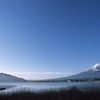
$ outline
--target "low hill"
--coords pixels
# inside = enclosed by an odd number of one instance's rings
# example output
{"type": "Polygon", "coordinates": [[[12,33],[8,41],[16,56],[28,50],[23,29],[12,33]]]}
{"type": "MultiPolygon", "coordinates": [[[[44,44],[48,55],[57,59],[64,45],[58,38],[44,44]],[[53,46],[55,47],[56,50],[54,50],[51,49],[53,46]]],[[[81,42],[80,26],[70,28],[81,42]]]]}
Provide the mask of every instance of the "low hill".
{"type": "Polygon", "coordinates": [[[15,76],[10,75],[5,73],[0,73],[0,82],[25,82],[26,80],[22,78],[19,78],[15,76]]]}

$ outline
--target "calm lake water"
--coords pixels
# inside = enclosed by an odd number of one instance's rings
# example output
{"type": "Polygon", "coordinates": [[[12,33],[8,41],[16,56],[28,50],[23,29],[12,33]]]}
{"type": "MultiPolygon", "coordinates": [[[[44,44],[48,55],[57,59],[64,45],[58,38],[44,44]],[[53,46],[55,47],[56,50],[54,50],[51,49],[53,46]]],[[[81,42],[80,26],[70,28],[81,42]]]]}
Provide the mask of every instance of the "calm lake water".
{"type": "Polygon", "coordinates": [[[3,92],[1,91],[6,92],[16,91],[23,90],[32,90],[33,91],[47,89],[52,89],[63,88],[71,86],[76,86],[80,88],[89,87],[100,87],[100,82],[0,82],[0,88],[4,87],[2,88],[4,88],[5,86],[6,90],[1,90],[0,92],[3,92]]]}

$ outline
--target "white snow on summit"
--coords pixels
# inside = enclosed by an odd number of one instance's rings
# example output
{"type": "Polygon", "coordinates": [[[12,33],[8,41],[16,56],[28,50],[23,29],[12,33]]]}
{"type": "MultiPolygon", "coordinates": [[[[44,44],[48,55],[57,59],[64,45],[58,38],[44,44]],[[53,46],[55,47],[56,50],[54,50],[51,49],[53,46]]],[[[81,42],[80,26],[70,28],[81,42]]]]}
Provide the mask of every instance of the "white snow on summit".
{"type": "Polygon", "coordinates": [[[85,71],[87,72],[91,72],[89,71],[93,72],[96,71],[100,71],[100,64],[98,63],[96,64],[87,70],[85,71]]]}

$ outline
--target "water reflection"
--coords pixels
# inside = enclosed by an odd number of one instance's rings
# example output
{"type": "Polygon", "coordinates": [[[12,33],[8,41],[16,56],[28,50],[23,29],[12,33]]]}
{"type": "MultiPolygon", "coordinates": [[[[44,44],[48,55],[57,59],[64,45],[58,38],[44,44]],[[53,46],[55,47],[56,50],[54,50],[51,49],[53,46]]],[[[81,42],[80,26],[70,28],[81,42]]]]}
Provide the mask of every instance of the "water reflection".
{"type": "Polygon", "coordinates": [[[100,82],[0,82],[0,88],[6,88],[6,90],[1,90],[0,93],[5,92],[5,93],[15,91],[21,91],[19,90],[24,91],[39,91],[45,89],[51,89],[64,88],[70,86],[76,86],[80,88],[89,87],[100,87],[100,82]]]}

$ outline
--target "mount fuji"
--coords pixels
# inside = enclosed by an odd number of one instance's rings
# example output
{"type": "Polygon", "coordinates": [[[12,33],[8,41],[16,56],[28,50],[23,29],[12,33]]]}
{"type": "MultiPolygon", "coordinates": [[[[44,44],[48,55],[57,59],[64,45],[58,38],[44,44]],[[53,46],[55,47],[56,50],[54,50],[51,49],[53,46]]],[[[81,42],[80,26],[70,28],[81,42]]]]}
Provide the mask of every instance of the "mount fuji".
{"type": "Polygon", "coordinates": [[[61,78],[57,78],[60,80],[64,80],[73,79],[93,79],[91,78],[95,79],[93,78],[98,79],[99,78],[100,80],[100,64],[98,63],[96,64],[90,68],[85,71],[81,72],[81,73],[70,76],[61,78]]]}

